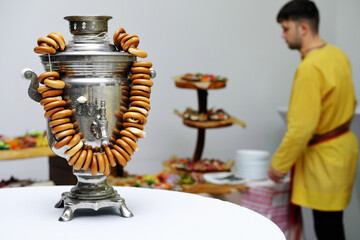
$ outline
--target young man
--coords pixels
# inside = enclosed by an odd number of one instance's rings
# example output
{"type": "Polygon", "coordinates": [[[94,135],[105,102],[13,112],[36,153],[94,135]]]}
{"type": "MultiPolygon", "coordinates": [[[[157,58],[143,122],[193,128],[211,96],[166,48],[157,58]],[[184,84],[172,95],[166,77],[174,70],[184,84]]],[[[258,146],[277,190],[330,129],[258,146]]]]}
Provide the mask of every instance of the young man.
{"type": "Polygon", "coordinates": [[[355,136],[349,129],[356,104],[349,60],[341,50],[323,41],[318,34],[319,14],[316,6],[312,1],[297,0],[287,3],[280,11],[277,18],[283,29],[282,35],[290,49],[299,50],[302,60],[295,74],[287,118],[287,131],[279,147],[273,157],[268,172],[269,177],[276,182],[281,182],[283,177],[292,170],[292,187],[291,202],[296,205],[303,206],[313,209],[315,231],[318,239],[333,239],[340,240],[345,238],[342,219],[343,211],[349,202],[351,197],[352,188],[355,176],[358,157],[358,142],[355,136]]]}

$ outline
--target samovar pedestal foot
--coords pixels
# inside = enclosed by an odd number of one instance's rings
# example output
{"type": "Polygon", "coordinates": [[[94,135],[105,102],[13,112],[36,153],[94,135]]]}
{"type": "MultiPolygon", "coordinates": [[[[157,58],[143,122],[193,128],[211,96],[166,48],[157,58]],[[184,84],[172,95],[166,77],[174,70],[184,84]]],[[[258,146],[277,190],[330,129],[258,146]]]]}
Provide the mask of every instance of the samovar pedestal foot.
{"type": "Polygon", "coordinates": [[[113,197],[109,198],[103,199],[90,200],[78,199],[73,195],[69,192],[64,192],[61,197],[60,201],[55,205],[56,208],[60,208],[64,207],[64,211],[58,221],[69,221],[73,218],[74,212],[78,209],[92,209],[96,211],[102,208],[109,207],[114,207],[120,210],[120,216],[128,218],[133,216],[132,212],[128,209],[123,198],[121,198],[119,194],[116,193],[113,197]]]}
{"type": "Polygon", "coordinates": [[[62,193],[60,201],[55,205],[56,208],[60,208],[65,207],[62,215],[59,219],[59,221],[69,221],[74,217],[74,212],[78,209],[92,209],[96,211],[102,208],[111,207],[117,208],[120,212],[120,216],[128,218],[133,216],[132,212],[128,209],[123,198],[122,199],[115,189],[106,183],[106,176],[101,174],[93,175],[88,171],[78,170],[74,170],[74,174],[78,180],[77,184],[68,192],[62,193]]]}

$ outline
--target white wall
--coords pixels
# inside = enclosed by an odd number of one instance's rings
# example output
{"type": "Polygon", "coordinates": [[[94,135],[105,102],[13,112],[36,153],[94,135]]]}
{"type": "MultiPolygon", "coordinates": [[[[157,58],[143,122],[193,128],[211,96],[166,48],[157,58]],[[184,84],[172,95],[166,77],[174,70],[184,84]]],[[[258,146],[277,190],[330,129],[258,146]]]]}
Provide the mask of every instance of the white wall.
{"type": "MultiPolygon", "coordinates": [[[[234,157],[236,149],[242,148],[263,149],[274,153],[285,131],[285,126],[276,110],[278,106],[287,105],[293,76],[300,59],[298,52],[289,50],[281,37],[281,29],[275,20],[277,12],[286,1],[282,0],[267,1],[235,0],[185,0],[177,1],[155,0],[122,1],[118,0],[86,1],[29,1],[14,0],[0,2],[0,24],[1,28],[0,49],[0,70],[2,74],[0,93],[2,108],[0,115],[0,134],[11,136],[23,135],[26,131],[46,129],[41,106],[27,97],[27,82],[20,77],[20,71],[27,66],[39,74],[43,72],[39,57],[33,51],[37,38],[53,31],[61,32],[68,41],[71,37],[68,28],[68,22],[62,18],[69,15],[96,14],[114,16],[109,22],[109,31],[110,39],[117,28],[123,27],[130,33],[138,34],[141,42],[139,48],[146,50],[157,72],[151,98],[152,107],[146,128],[149,137],[139,142],[140,151],[136,153],[126,170],[132,173],[156,173],[162,170],[161,162],[175,154],[182,157],[191,157],[194,151],[197,133],[195,129],[184,126],[179,118],[173,112],[175,108],[183,112],[187,106],[197,109],[197,97],[195,91],[176,88],[172,79],[175,75],[190,72],[200,72],[226,76],[229,80],[226,89],[209,91],[208,100],[208,107],[223,108],[232,115],[246,122],[248,127],[244,129],[238,126],[207,131],[203,156],[219,158],[226,160],[234,157]]],[[[358,46],[360,1],[356,0],[317,0],[321,15],[320,33],[325,40],[340,47],[348,54],[353,66],[353,74],[358,100],[360,92],[360,50],[358,46]]],[[[0,162],[0,179],[7,178],[12,175],[19,178],[48,179],[46,158],[7,162],[0,162]]]]}

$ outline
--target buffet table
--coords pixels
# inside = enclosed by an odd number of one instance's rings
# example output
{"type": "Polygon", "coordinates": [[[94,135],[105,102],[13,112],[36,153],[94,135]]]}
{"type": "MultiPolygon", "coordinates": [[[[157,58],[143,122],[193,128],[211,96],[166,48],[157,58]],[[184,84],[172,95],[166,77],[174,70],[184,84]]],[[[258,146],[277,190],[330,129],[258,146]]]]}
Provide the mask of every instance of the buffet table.
{"type": "Polygon", "coordinates": [[[75,212],[73,220],[69,222],[59,222],[58,219],[63,212],[62,208],[54,208],[55,203],[59,200],[62,193],[70,190],[71,186],[54,186],[50,187],[31,187],[0,189],[0,210],[1,214],[0,221],[0,239],[49,239],[95,239],[234,239],[254,239],[280,240],[285,238],[280,229],[268,219],[246,208],[227,202],[197,195],[172,191],[127,187],[115,187],[121,197],[125,199],[127,206],[135,216],[131,218],[124,218],[120,216],[118,210],[111,208],[104,208],[97,211],[82,209],[75,212]]]}
{"type": "Polygon", "coordinates": [[[49,147],[33,147],[31,148],[22,149],[14,150],[1,150],[0,153],[0,161],[3,160],[10,160],[21,159],[37,157],[50,156],[48,157],[57,156],[53,153],[49,147]]]}

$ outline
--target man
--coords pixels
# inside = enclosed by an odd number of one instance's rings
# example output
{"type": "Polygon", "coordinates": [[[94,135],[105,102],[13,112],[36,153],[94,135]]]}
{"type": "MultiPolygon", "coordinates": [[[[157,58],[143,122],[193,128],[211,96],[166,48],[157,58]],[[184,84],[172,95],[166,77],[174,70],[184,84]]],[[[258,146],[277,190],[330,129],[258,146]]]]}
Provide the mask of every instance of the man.
{"type": "Polygon", "coordinates": [[[291,201],[293,205],[303,206],[313,209],[315,231],[318,239],[333,239],[340,240],[345,238],[342,219],[343,211],[350,201],[353,183],[355,176],[358,157],[358,143],[356,137],[349,129],[356,104],[349,60],[341,50],[323,41],[318,34],[319,14],[316,5],[310,1],[295,0],[284,5],[277,17],[277,21],[281,24],[283,31],[282,35],[290,49],[300,50],[302,60],[295,74],[287,118],[287,131],[279,147],[273,157],[268,172],[269,177],[274,181],[279,183],[286,174],[292,170],[292,188],[291,201]]]}

